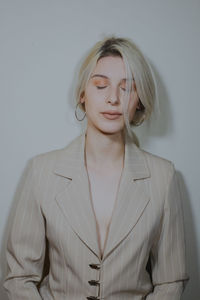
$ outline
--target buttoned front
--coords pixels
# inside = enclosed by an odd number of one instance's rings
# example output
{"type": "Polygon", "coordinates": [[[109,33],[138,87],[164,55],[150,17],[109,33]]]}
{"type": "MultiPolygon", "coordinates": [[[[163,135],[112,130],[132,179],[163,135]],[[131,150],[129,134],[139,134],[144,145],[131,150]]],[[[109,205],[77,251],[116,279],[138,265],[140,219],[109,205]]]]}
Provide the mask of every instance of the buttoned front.
{"type": "Polygon", "coordinates": [[[171,300],[170,290],[174,292],[178,300],[182,290],[182,282],[189,279],[185,269],[185,251],[183,223],[181,201],[173,164],[169,161],[141,150],[126,137],[124,166],[117,199],[110,226],[106,244],[102,259],[98,243],[95,219],[90,200],[88,179],[84,161],[85,132],[65,148],[36,156],[30,163],[27,172],[26,180],[21,189],[19,202],[8,241],[7,252],[8,271],[4,284],[10,299],[22,300],[27,298],[37,300],[41,299],[50,300],[56,299],[67,300],[103,299],[108,300],[152,300],[156,299],[171,300]],[[44,278],[43,267],[45,255],[49,256],[50,267],[44,278]],[[152,277],[146,269],[149,257],[152,265],[152,277]]]}
{"type": "Polygon", "coordinates": [[[100,264],[95,264],[92,263],[88,265],[93,269],[98,269],[96,270],[100,269],[100,264]]]}
{"type": "Polygon", "coordinates": [[[101,283],[99,281],[95,280],[92,280],[88,281],[89,284],[95,286],[99,285],[101,283]]]}
{"type": "Polygon", "coordinates": [[[101,274],[100,270],[101,268],[101,264],[98,264],[93,263],[89,264],[89,267],[97,271],[95,272],[98,272],[98,280],[93,279],[88,281],[88,283],[92,286],[98,287],[97,288],[97,290],[95,292],[96,296],[89,296],[85,298],[90,299],[101,299],[100,297],[101,289],[100,291],[101,287],[100,283],[101,279],[101,274]]]}

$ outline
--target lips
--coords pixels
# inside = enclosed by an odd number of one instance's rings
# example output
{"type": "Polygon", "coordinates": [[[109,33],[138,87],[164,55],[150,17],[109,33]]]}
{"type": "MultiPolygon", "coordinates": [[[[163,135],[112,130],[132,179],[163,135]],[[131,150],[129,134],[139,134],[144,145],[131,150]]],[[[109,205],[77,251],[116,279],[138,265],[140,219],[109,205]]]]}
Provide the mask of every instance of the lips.
{"type": "Polygon", "coordinates": [[[116,115],[120,115],[122,114],[116,111],[114,111],[108,110],[110,111],[101,112],[104,114],[116,115]]]}
{"type": "Polygon", "coordinates": [[[110,120],[114,120],[120,118],[121,114],[122,113],[110,111],[107,111],[102,113],[105,118],[110,120]]]}

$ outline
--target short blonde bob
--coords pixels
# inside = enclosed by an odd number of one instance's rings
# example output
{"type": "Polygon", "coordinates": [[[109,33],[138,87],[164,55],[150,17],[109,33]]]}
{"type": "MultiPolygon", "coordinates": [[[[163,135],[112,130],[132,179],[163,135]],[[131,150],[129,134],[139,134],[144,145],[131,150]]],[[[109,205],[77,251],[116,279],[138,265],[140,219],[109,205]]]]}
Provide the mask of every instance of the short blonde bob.
{"type": "Polygon", "coordinates": [[[129,123],[128,112],[128,101],[123,101],[124,110],[123,110],[125,126],[129,135],[132,137],[133,133],[130,126],[139,126],[145,120],[149,118],[153,110],[156,95],[156,89],[154,77],[151,67],[137,46],[128,38],[117,38],[112,35],[96,43],[85,57],[79,69],[78,80],[75,91],[75,96],[77,104],[79,103],[79,108],[84,111],[85,111],[84,103],[80,103],[80,100],[84,93],[85,88],[96,65],[99,59],[108,56],[117,56],[122,58],[124,62],[126,70],[126,78],[130,78],[131,80],[127,80],[127,93],[124,98],[124,100],[129,99],[131,87],[132,78],[135,82],[135,84],[139,99],[139,110],[137,107],[133,120],[129,123]]]}

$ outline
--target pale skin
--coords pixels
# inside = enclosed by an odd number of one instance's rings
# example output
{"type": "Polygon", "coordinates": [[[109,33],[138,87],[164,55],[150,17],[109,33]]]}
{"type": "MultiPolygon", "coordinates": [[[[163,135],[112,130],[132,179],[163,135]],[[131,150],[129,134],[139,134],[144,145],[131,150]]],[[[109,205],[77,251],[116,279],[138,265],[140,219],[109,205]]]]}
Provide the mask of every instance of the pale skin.
{"type": "MultiPolygon", "coordinates": [[[[85,160],[90,186],[92,206],[96,220],[99,246],[101,254],[102,255],[104,251],[110,223],[115,204],[124,162],[124,143],[123,130],[125,125],[123,115],[119,115],[117,119],[108,119],[101,113],[110,110],[122,113],[122,96],[125,92],[125,83],[124,79],[126,78],[125,66],[122,57],[107,56],[100,59],[97,63],[91,75],[90,79],[80,100],[82,104],[85,103],[85,107],[87,119],[87,125],[85,147],[85,160]]],[[[129,122],[133,119],[137,106],[138,108],[139,99],[134,81],[133,82],[133,88],[130,96],[128,109],[129,111],[129,122]]]]}

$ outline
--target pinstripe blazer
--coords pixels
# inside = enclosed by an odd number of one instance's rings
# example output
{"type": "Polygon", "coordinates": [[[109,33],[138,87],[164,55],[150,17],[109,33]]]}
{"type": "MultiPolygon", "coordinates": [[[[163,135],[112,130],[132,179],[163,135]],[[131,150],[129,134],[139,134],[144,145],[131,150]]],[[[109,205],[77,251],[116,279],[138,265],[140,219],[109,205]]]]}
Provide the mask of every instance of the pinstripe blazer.
{"type": "Polygon", "coordinates": [[[20,197],[10,233],[6,250],[8,269],[4,284],[10,299],[17,300],[54,300],[79,300],[92,299],[119,300],[176,300],[180,299],[188,278],[185,266],[185,251],[182,207],[175,170],[172,162],[147,152],[139,148],[126,136],[124,165],[115,208],[112,217],[105,249],[102,259],[99,251],[96,227],[96,221],[91,205],[88,180],[84,159],[85,131],[64,148],[35,156],[30,162],[26,179],[21,189],[20,197]],[[49,267],[44,274],[44,262],[48,256],[49,262],[49,267]],[[150,262],[150,270],[146,265],[150,262]]]}

